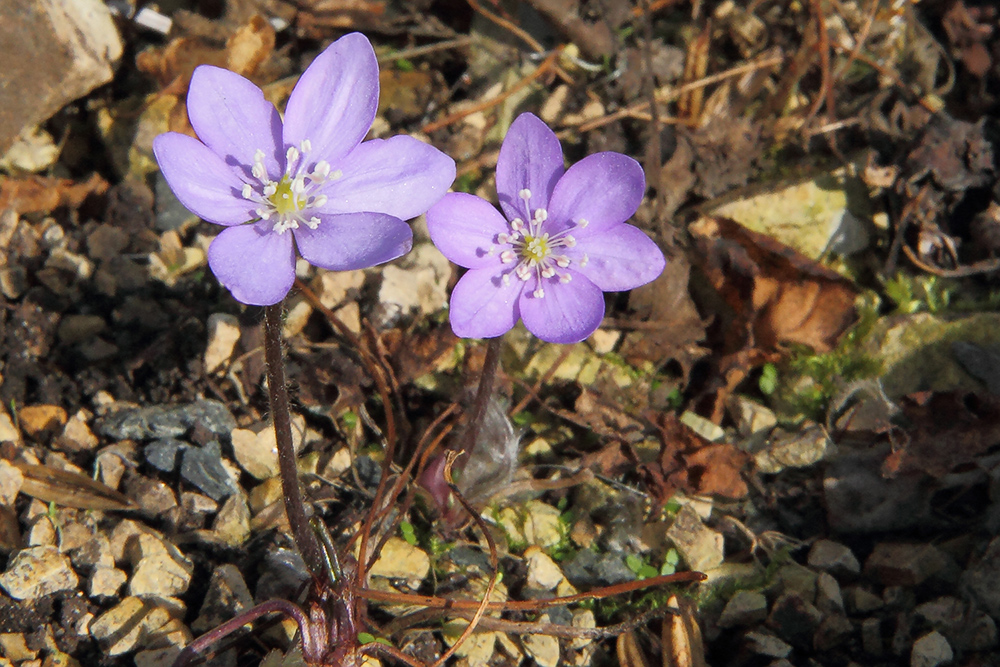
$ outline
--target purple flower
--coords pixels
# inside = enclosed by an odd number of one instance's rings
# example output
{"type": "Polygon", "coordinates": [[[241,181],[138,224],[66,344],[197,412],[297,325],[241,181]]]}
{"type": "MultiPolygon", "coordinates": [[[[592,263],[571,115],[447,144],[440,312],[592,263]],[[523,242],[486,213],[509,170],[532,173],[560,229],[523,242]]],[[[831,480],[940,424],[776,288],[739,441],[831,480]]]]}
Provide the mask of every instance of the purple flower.
{"type": "Polygon", "coordinates": [[[469,269],[453,289],[449,316],[455,334],[462,337],[488,338],[503,335],[522,318],[528,330],[544,341],[569,344],[585,339],[599,327],[605,308],[602,291],[626,291],[654,280],[664,269],[665,259],[656,244],[638,228],[624,223],[638,208],[645,190],[643,170],[635,160],[612,151],[590,155],[566,171],[558,138],[539,118],[526,112],[513,122],[502,144],[495,174],[502,215],[482,198],[460,193],[448,194],[427,212],[428,229],[433,242],[450,261],[469,269]]]}
{"type": "Polygon", "coordinates": [[[210,268],[239,302],[268,306],[283,300],[295,279],[295,248],[311,264],[327,269],[344,270],[364,268],[399,257],[410,249],[413,235],[405,221],[422,213],[443,196],[455,177],[455,161],[434,148],[406,135],[361,143],[375,117],[379,91],[378,64],[370,42],[360,33],[351,33],[334,42],[314,60],[298,81],[288,100],[284,121],[256,85],[233,72],[206,65],[194,71],[187,99],[189,119],[200,141],[179,133],[165,133],[155,138],[153,148],[164,177],[183,205],[203,219],[226,227],[211,244],[208,255],[210,268]]]}

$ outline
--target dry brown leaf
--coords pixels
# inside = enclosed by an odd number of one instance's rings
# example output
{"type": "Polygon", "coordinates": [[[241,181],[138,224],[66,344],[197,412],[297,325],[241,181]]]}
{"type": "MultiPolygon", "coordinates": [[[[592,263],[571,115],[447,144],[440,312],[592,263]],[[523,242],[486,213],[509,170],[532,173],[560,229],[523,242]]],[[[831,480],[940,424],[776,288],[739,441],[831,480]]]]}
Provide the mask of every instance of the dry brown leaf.
{"type": "Polygon", "coordinates": [[[769,237],[752,231],[727,218],[705,216],[691,225],[690,230],[695,239],[703,271],[711,284],[733,311],[733,321],[726,325],[731,337],[726,347],[730,353],[749,347],[772,350],[782,343],[797,343],[809,346],[820,353],[833,348],[841,334],[854,322],[856,316],[854,304],[858,292],[848,280],[769,237]],[[751,344],[747,346],[746,333],[752,334],[751,344]]]}
{"type": "Polygon", "coordinates": [[[61,506],[91,510],[124,510],[135,509],[135,504],[122,494],[106,485],[81,474],[40,465],[13,462],[12,464],[20,470],[24,477],[21,493],[45,502],[51,502],[61,506]]]}
{"type": "Polygon", "coordinates": [[[693,611],[691,601],[687,600],[682,601],[675,595],[670,596],[667,605],[677,611],[664,618],[661,632],[662,648],[662,667],[707,667],[704,652],[704,643],[698,622],[693,611]]]}
{"type": "Polygon", "coordinates": [[[46,213],[63,206],[73,209],[79,208],[89,196],[102,196],[108,191],[109,183],[97,174],[93,174],[87,181],[79,182],[68,179],[39,176],[31,176],[20,178],[0,177],[0,210],[12,209],[19,214],[36,213],[46,213]]]}
{"type": "Polygon", "coordinates": [[[976,458],[1000,443],[1000,398],[987,394],[961,393],[936,393],[922,392],[905,397],[901,402],[903,413],[912,426],[908,431],[908,438],[887,459],[882,468],[883,474],[889,477],[915,470],[923,471],[935,477],[941,477],[960,466],[974,462],[976,458]]]}
{"type": "Polygon", "coordinates": [[[326,38],[344,30],[357,30],[374,28],[383,20],[387,4],[382,0],[299,0],[301,10],[297,17],[297,27],[302,36],[310,38],[326,38]]]}
{"type": "Polygon", "coordinates": [[[619,667],[650,667],[644,656],[634,632],[630,630],[622,634],[617,638],[616,645],[616,651],[619,667]]]}

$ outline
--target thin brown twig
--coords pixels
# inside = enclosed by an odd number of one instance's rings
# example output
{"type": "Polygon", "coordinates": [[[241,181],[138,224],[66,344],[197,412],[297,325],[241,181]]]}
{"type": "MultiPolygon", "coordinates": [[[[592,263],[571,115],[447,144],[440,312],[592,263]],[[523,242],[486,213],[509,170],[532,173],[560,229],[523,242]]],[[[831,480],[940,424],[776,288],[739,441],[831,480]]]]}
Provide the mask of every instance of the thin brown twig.
{"type": "Polygon", "coordinates": [[[543,61],[539,64],[535,71],[524,77],[511,87],[495,97],[483,101],[437,120],[424,125],[420,130],[425,133],[430,133],[452,124],[474,113],[488,109],[501,103],[514,94],[540,77],[548,71],[555,67],[561,49],[556,49],[543,61]]]}
{"type": "MultiPolygon", "coordinates": [[[[683,85],[664,91],[657,91],[656,99],[661,103],[666,103],[676,99],[685,92],[717,83],[753,71],[767,67],[774,67],[783,63],[786,58],[782,55],[777,55],[746,63],[683,85]]],[[[587,132],[598,128],[625,117],[630,117],[634,114],[646,111],[649,106],[649,101],[643,101],[603,117],[579,125],[576,129],[580,132],[587,132]]],[[[667,119],[661,119],[662,122],[668,122],[667,119]]]]}
{"type": "Polygon", "coordinates": [[[378,59],[379,64],[389,63],[404,59],[411,59],[428,55],[441,51],[466,47],[472,45],[472,38],[468,36],[460,36],[452,39],[416,47],[404,49],[380,56],[378,59]]]}
{"type": "Polygon", "coordinates": [[[953,269],[944,269],[930,265],[922,261],[914,251],[904,242],[902,246],[902,251],[913,264],[922,270],[939,277],[950,278],[957,278],[973,276],[1000,270],[1000,258],[979,261],[973,264],[953,269]]]}

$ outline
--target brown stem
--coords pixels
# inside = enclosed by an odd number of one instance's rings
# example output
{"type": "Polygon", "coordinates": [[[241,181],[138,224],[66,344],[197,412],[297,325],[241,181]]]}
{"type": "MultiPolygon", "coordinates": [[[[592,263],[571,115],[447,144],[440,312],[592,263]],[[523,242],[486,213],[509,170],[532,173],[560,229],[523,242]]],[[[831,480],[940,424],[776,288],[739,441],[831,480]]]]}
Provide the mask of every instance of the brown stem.
{"type": "Polygon", "coordinates": [[[327,580],[322,550],[310,526],[299,484],[296,457],[292,441],[288,394],[285,380],[282,347],[282,326],[281,322],[282,304],[278,303],[264,308],[264,342],[270,405],[277,445],[279,468],[282,485],[285,508],[295,543],[309,571],[320,583],[327,580]]]}
{"type": "Polygon", "coordinates": [[[465,462],[470,459],[477,445],[478,437],[495,384],[499,364],[502,336],[488,340],[486,355],[480,377],[480,381],[467,430],[464,439],[465,462]]]}

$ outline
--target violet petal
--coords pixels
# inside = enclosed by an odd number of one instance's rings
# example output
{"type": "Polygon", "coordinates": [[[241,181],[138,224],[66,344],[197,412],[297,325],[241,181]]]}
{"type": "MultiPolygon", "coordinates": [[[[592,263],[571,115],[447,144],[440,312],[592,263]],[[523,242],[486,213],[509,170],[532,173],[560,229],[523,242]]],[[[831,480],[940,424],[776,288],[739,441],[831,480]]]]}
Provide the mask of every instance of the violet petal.
{"type": "Polygon", "coordinates": [[[198,140],[178,133],[170,132],[156,136],[153,141],[153,151],[165,179],[181,203],[194,214],[210,222],[222,225],[232,225],[244,223],[256,217],[255,205],[242,197],[241,192],[244,183],[233,169],[227,166],[217,154],[198,140]]]}
{"type": "Polygon", "coordinates": [[[553,192],[548,212],[550,233],[556,233],[570,227],[577,240],[602,233],[610,227],[625,222],[634,214],[642,200],[645,189],[644,173],[638,162],[627,156],[612,152],[603,152],[588,156],[571,167],[560,180],[553,192]],[[583,218],[589,223],[582,229],[577,223],[583,218]]]}
{"type": "Polygon", "coordinates": [[[520,318],[519,297],[526,283],[513,277],[505,284],[501,277],[506,268],[498,266],[495,270],[489,269],[473,269],[465,273],[455,286],[452,292],[449,317],[453,331],[457,336],[467,338],[490,338],[499,336],[510,330],[520,318]]]}
{"type": "Polygon", "coordinates": [[[464,193],[450,193],[427,211],[427,225],[429,234],[435,246],[453,263],[466,268],[482,268],[499,264],[499,256],[488,254],[498,234],[510,231],[506,220],[494,206],[477,196],[464,193]]]}
{"type": "Polygon", "coordinates": [[[284,159],[281,138],[282,127],[280,117],[273,104],[265,99],[261,89],[240,75],[218,67],[203,65],[195,70],[191,80],[187,101],[187,111],[191,124],[201,141],[218,155],[232,168],[240,168],[248,179],[252,178],[250,170],[257,150],[263,151],[265,168],[272,180],[278,180],[283,172],[284,159]]]}
{"type": "Polygon", "coordinates": [[[572,273],[572,281],[562,284],[557,276],[543,281],[544,298],[535,297],[532,289],[526,289],[522,292],[519,304],[521,316],[528,330],[543,341],[563,344],[579,342],[593,333],[599,326],[604,314],[605,306],[602,290],[580,273],[572,273]]]}
{"type": "Polygon", "coordinates": [[[549,209],[549,200],[557,182],[565,171],[561,146],[554,132],[542,121],[531,113],[522,113],[512,123],[501,145],[496,168],[496,180],[498,197],[502,210],[509,220],[516,218],[528,219],[524,200],[519,197],[520,191],[527,189],[531,192],[530,207],[532,211],[539,208],[549,209]]]}
{"type": "Polygon", "coordinates": [[[335,169],[339,167],[339,161],[361,142],[371,126],[376,113],[379,91],[378,66],[376,56],[368,39],[360,33],[350,33],[334,42],[315,58],[297,82],[289,98],[285,111],[284,144],[301,148],[303,140],[309,140],[312,151],[305,157],[307,170],[311,170],[317,161],[325,160],[335,169]]]}
{"type": "Polygon", "coordinates": [[[603,291],[626,291],[650,282],[658,277],[665,267],[665,260],[663,254],[655,242],[639,229],[629,224],[621,224],[600,235],[588,237],[564,253],[572,259],[572,266],[575,271],[586,276],[603,291]],[[585,253],[588,261],[582,267],[580,261],[585,253]]]}
{"type": "Polygon", "coordinates": [[[336,167],[342,171],[343,176],[330,182],[321,192],[329,198],[321,210],[331,214],[364,211],[385,213],[404,220],[412,218],[424,212],[444,195],[454,180],[456,171],[454,160],[435,148],[409,136],[399,135],[386,140],[373,140],[362,143],[339,162],[336,167]]]}
{"type": "Polygon", "coordinates": [[[368,212],[333,215],[320,215],[321,222],[316,229],[301,226],[293,231],[300,254],[310,263],[321,268],[340,271],[365,268],[392,260],[408,252],[412,246],[412,233],[408,225],[399,219],[385,214],[368,212]]]}
{"type": "Polygon", "coordinates": [[[224,230],[211,242],[208,254],[209,265],[215,275],[237,300],[248,305],[270,305],[280,302],[292,287],[295,277],[295,261],[292,235],[288,233],[280,234],[264,230],[260,224],[231,227],[224,230]]]}

